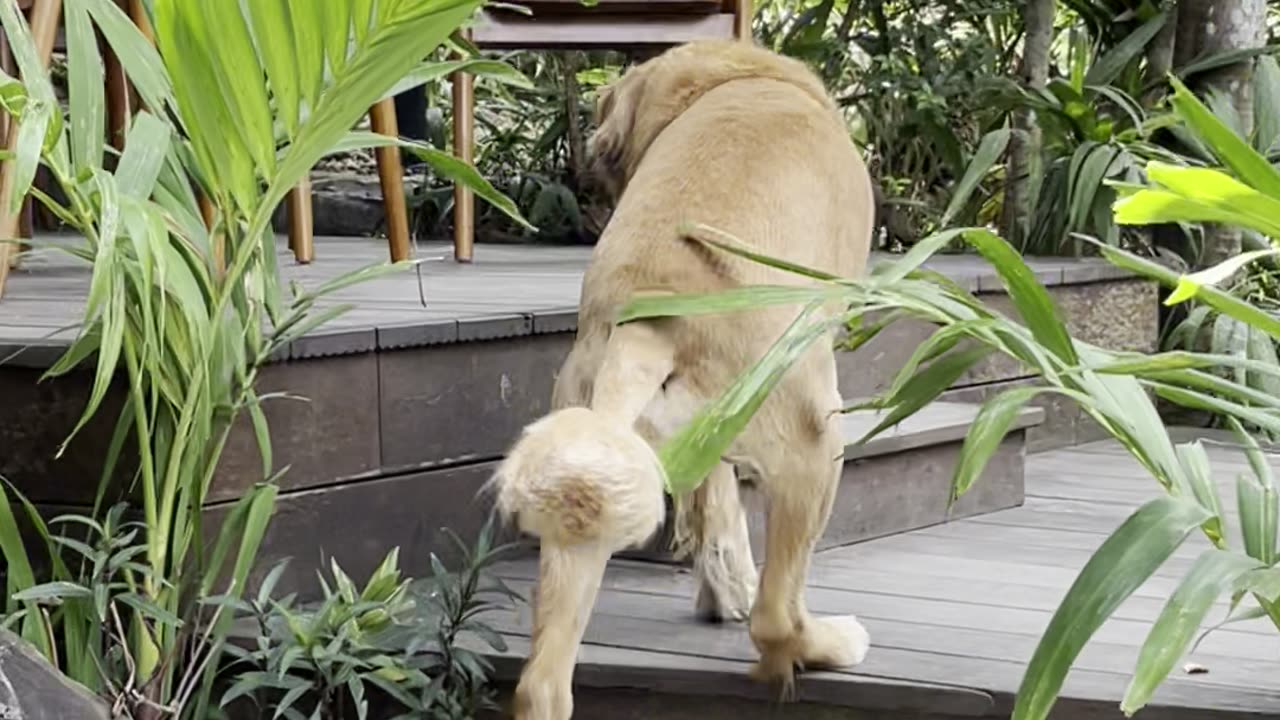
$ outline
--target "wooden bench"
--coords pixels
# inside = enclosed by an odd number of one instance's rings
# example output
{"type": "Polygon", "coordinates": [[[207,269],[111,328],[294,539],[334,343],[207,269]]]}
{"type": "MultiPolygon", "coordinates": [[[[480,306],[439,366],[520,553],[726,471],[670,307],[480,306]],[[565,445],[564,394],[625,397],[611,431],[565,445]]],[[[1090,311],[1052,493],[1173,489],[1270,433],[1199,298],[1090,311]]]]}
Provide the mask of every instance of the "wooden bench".
{"type": "MultiPolygon", "coordinates": [[[[530,10],[531,14],[501,9],[485,10],[469,32],[469,40],[480,49],[507,50],[519,49],[596,50],[656,50],[699,39],[718,38],[751,39],[752,5],[749,0],[601,0],[593,7],[584,6],[580,0],[526,0],[520,4],[530,10]]],[[[473,78],[464,72],[453,76],[454,153],[468,164],[474,163],[474,97],[473,78]]],[[[455,260],[468,263],[473,259],[475,224],[474,193],[459,184],[455,189],[454,226],[455,260]]]]}

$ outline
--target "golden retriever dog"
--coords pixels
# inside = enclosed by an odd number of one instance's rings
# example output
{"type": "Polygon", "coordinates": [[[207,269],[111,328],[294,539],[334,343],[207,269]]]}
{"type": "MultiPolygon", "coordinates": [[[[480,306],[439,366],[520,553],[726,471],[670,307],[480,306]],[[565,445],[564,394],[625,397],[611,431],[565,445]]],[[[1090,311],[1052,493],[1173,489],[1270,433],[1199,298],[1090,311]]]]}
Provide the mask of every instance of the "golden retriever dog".
{"type": "MultiPolygon", "coordinates": [[[[598,99],[599,128],[590,142],[593,161],[617,203],[584,276],[577,338],[556,382],[551,414],[527,426],[492,480],[499,512],[541,542],[531,653],[516,690],[515,715],[520,720],[567,720],[573,713],[571,678],[582,638],[610,556],[652,538],[665,517],[663,476],[655,449],[764,354],[800,312],[799,306],[616,324],[618,310],[639,294],[717,292],[746,284],[801,284],[805,279],[709,249],[680,235],[681,226],[696,222],[728,233],[760,252],[848,277],[862,275],[868,259],[874,216],[872,181],[821,81],[802,64],[740,41],[699,41],[675,48],[630,70],[598,99]]],[[[749,633],[761,657],[752,675],[789,691],[796,668],[845,667],[861,662],[869,648],[869,636],[854,617],[816,619],[806,610],[804,590],[811,553],[828,520],[840,475],[844,445],[836,412],[841,406],[832,342],[819,342],[788,372],[719,465],[691,497],[677,499],[676,537],[691,556],[700,586],[696,603],[702,615],[749,621],[749,633]],[[736,475],[754,481],[768,503],[765,563],[757,576],[736,475]]]]}

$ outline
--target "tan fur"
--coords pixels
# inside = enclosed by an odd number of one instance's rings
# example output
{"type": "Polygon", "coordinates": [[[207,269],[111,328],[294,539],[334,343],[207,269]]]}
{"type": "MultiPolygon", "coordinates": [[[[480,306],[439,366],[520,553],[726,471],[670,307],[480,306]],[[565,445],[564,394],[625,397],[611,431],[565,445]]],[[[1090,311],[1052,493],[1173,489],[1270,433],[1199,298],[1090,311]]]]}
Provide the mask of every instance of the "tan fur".
{"type": "MultiPolygon", "coordinates": [[[[804,282],[795,276],[714,252],[677,235],[682,223],[700,223],[727,232],[762,252],[845,276],[859,276],[865,269],[874,219],[871,180],[833,104],[814,75],[801,64],[744,43],[705,41],[678,47],[628,72],[599,102],[600,127],[591,144],[596,166],[619,201],[584,277],[577,339],[556,383],[552,414],[527,429],[495,476],[501,510],[542,541],[533,648],[515,696],[518,720],[567,720],[572,715],[571,671],[609,555],[650,538],[661,522],[662,476],[651,446],[659,444],[763,354],[796,316],[798,307],[615,325],[616,311],[636,294],[716,291],[747,284],[804,282]]],[[[680,498],[677,533],[685,542],[700,578],[699,608],[711,616],[750,617],[750,634],[761,655],[755,675],[789,689],[795,668],[852,665],[863,659],[870,641],[855,618],[815,620],[805,608],[803,589],[811,552],[828,519],[839,475],[843,442],[833,412],[841,406],[831,343],[819,343],[788,373],[719,466],[692,498],[680,498]],[[758,587],[733,467],[755,479],[769,504],[766,557],[758,587]]]]}

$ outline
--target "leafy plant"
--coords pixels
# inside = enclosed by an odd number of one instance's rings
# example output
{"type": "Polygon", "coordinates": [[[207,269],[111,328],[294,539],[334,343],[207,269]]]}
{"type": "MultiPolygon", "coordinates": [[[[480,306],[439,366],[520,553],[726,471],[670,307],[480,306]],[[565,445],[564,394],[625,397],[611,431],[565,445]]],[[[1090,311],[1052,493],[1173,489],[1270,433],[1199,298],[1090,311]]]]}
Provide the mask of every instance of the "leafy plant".
{"type": "MultiPolygon", "coordinates": [[[[90,563],[77,566],[63,556],[67,541],[53,537],[35,510],[17,495],[0,493],[0,548],[8,564],[5,609],[24,635],[76,680],[105,693],[132,686],[137,692],[117,699],[138,717],[203,716],[231,618],[198,601],[219,589],[232,599],[242,593],[274,506],[277,475],[261,397],[253,390],[259,368],[294,339],[342,314],[346,306],[315,312],[319,297],[396,268],[368,267],[285,299],[279,289],[271,217],[282,198],[327,152],[405,142],[350,130],[367,108],[418,67],[424,50],[440,44],[471,16],[482,0],[401,0],[329,4],[323,13],[286,1],[241,4],[232,0],[155,0],[153,17],[158,51],[111,0],[66,0],[68,105],[64,113],[37,58],[29,29],[13,3],[0,3],[0,18],[24,79],[0,76],[0,106],[18,120],[15,187],[3,200],[14,211],[28,191],[85,239],[63,249],[93,266],[89,295],[78,338],[47,376],[62,376],[94,357],[96,367],[91,394],[75,434],[97,413],[117,379],[126,394],[99,488],[98,506],[125,481],[138,508],[137,552],[105,582],[90,563]],[[262,457],[262,479],[228,513],[220,528],[206,528],[203,505],[234,421],[243,414],[253,428],[262,457]],[[131,120],[124,152],[110,164],[104,141],[105,102],[96,32],[102,32],[148,108],[131,120]],[[41,546],[29,551],[19,534],[11,496],[20,502],[41,546]],[[30,186],[38,165],[55,179],[64,202],[30,186]],[[103,617],[101,594],[124,618],[118,645],[103,617]],[[51,584],[40,585],[32,557],[51,556],[51,584]],[[114,648],[126,657],[127,679],[104,660],[114,648]],[[212,205],[212,224],[203,222],[200,196],[212,205]],[[60,603],[57,614],[42,611],[50,600],[60,603]],[[137,467],[125,467],[122,458],[137,455],[137,467]]],[[[515,207],[472,169],[429,146],[408,144],[441,173],[473,187],[482,198],[518,217],[515,207]]]]}
{"type": "MultiPolygon", "coordinates": [[[[1014,720],[1041,720],[1047,716],[1077,655],[1100,626],[1197,528],[1210,544],[1173,594],[1146,639],[1122,707],[1130,715],[1145,704],[1192,642],[1218,596],[1232,596],[1233,617],[1268,617],[1280,629],[1280,568],[1276,568],[1278,499],[1269,463],[1242,423],[1280,431],[1280,398],[1208,371],[1221,366],[1278,379],[1274,366],[1239,357],[1179,352],[1150,356],[1111,352],[1071,339],[1050,297],[1015,250],[986,230],[955,230],[927,238],[899,261],[877,267],[866,280],[842,279],[756,255],[736,240],[703,227],[685,233],[698,242],[808,278],[810,287],[747,287],[714,294],[639,299],[624,309],[619,322],[676,315],[740,311],[768,305],[819,305],[839,300],[850,308],[832,319],[803,313],[768,353],[660,451],[672,493],[682,494],[697,486],[799,353],[839,324],[853,328],[849,344],[859,346],[896,318],[910,317],[936,324],[940,329],[918,348],[883,395],[859,406],[885,411],[885,417],[863,440],[873,437],[925,407],[977,361],[992,353],[1004,354],[1039,375],[1040,385],[1008,390],[985,403],[967,434],[952,482],[956,497],[970,488],[1022,407],[1042,393],[1060,394],[1074,401],[1142,464],[1166,493],[1133,513],[1091,557],[1053,616],[1029,664],[1015,705],[1014,720]],[[1212,410],[1233,419],[1252,472],[1239,475],[1235,503],[1223,503],[1207,453],[1200,443],[1173,444],[1148,392],[1188,407],[1212,410]],[[997,270],[1022,325],[987,307],[954,283],[919,268],[924,259],[961,236],[997,270]],[[1235,506],[1239,516],[1238,539],[1229,531],[1227,507],[1235,506]],[[890,312],[888,320],[869,321],[875,312],[890,312]]],[[[1147,169],[1155,188],[1120,187],[1125,196],[1115,207],[1116,222],[1131,224],[1178,222],[1236,222],[1272,236],[1280,235],[1280,173],[1175,80],[1174,109],[1235,176],[1219,170],[1150,164],[1147,169]]],[[[1169,303],[1195,299],[1274,338],[1280,337],[1280,319],[1213,286],[1252,261],[1280,253],[1280,249],[1259,250],[1197,275],[1183,276],[1120,249],[1096,243],[1111,261],[1176,288],[1169,303]]]]}
{"type": "MultiPolygon", "coordinates": [[[[1161,343],[1168,350],[1206,350],[1213,354],[1232,355],[1275,367],[1280,365],[1275,341],[1265,332],[1217,311],[1205,304],[1179,314],[1161,343]]],[[[1248,144],[1256,153],[1274,163],[1280,156],[1280,66],[1272,55],[1258,58],[1254,78],[1254,110],[1248,144]]],[[[1280,287],[1277,276],[1280,263],[1265,253],[1219,281],[1219,285],[1225,292],[1273,315],[1280,311],[1280,287]]],[[[1196,162],[1187,164],[1196,166],[1213,165],[1219,162],[1215,152],[1188,127],[1180,126],[1175,129],[1182,146],[1196,162]]],[[[1240,135],[1239,117],[1230,104],[1220,97],[1211,94],[1206,104],[1223,126],[1240,135]]],[[[1280,393],[1280,385],[1271,381],[1268,375],[1240,370],[1222,369],[1257,391],[1273,394],[1280,393]]],[[[1245,248],[1252,252],[1268,250],[1272,246],[1267,233],[1244,227],[1245,248]]],[[[1184,222],[1189,237],[1200,236],[1200,226],[1184,222]]],[[[1220,425],[1222,418],[1211,413],[1211,419],[1220,425]]]]}
{"type": "Polygon", "coordinates": [[[272,711],[272,717],[342,719],[349,708],[362,720],[370,713],[369,691],[379,690],[404,712],[402,716],[463,720],[494,706],[488,681],[492,669],[485,657],[462,644],[472,636],[497,652],[507,649],[502,637],[478,618],[499,605],[489,598],[519,600],[500,580],[486,580],[485,573],[507,548],[491,546],[492,528],[486,525],[474,550],[449,533],[461,553],[461,572],[451,574],[433,554],[433,579],[421,584],[402,578],[398,565],[398,549],[392,551],[360,590],[334,561],[331,565],[331,581],[320,577],[323,599],[316,608],[300,606],[293,595],[275,601],[271,596],[285,565],[276,566],[252,601],[215,599],[251,619],[254,631],[226,648],[237,659],[231,667],[246,666],[220,700],[224,707],[241,698],[252,698],[262,712],[272,711]],[[310,715],[298,708],[313,707],[310,715]]]}

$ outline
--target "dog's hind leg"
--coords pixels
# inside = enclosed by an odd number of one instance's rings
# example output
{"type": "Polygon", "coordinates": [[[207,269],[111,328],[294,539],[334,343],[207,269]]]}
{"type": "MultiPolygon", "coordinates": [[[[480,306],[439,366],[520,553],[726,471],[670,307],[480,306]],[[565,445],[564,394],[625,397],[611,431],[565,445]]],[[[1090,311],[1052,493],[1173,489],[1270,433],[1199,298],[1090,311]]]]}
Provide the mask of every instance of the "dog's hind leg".
{"type": "Polygon", "coordinates": [[[692,495],[676,500],[677,518],[674,546],[678,557],[693,556],[694,573],[698,579],[696,605],[698,616],[707,621],[746,621],[755,598],[758,575],[754,562],[745,512],[741,500],[738,481],[732,464],[720,463],[692,495]]]}
{"type": "Polygon", "coordinates": [[[867,632],[854,617],[816,619],[808,613],[805,601],[805,586],[811,555],[828,521],[840,476],[844,444],[838,419],[832,416],[841,403],[835,385],[834,358],[830,358],[830,382],[822,394],[807,398],[788,398],[788,415],[779,419],[778,426],[755,433],[748,451],[756,457],[762,470],[761,484],[768,496],[766,555],[758,597],[750,618],[750,636],[762,656],[753,673],[756,678],[781,687],[786,695],[793,689],[795,668],[839,668],[859,664],[866,656],[870,642],[867,632]],[[788,428],[779,435],[778,427],[788,428]]]}
{"type": "Polygon", "coordinates": [[[541,547],[531,652],[516,690],[515,713],[516,720],[570,720],[573,705],[571,683],[579,647],[610,555],[650,539],[665,516],[664,487],[660,463],[651,446],[635,430],[636,419],[655,398],[672,370],[673,353],[667,340],[652,326],[640,323],[617,328],[610,337],[593,387],[590,407],[567,407],[528,426],[494,476],[498,509],[505,517],[515,518],[520,529],[539,538],[541,547]]]}

